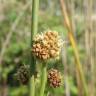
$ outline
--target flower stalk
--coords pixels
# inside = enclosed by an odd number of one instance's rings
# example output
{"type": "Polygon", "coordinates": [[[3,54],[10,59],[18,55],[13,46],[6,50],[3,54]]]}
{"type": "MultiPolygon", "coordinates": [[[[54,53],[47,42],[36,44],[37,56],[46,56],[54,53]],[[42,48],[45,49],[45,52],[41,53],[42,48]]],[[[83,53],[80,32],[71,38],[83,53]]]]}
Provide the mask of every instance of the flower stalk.
{"type": "MultiPolygon", "coordinates": [[[[39,4],[39,0],[33,0],[32,5],[32,18],[31,31],[31,48],[33,44],[33,42],[32,44],[33,38],[37,32],[38,28],[38,14],[39,4]]],[[[35,69],[36,63],[36,61],[33,55],[32,54],[31,52],[31,57],[30,70],[32,74],[32,76],[30,80],[30,96],[35,96],[35,76],[34,78],[35,71],[36,67],[35,69]]]]}
{"type": "Polygon", "coordinates": [[[40,91],[40,96],[44,96],[44,92],[47,81],[47,69],[46,64],[44,67],[44,64],[42,68],[41,79],[41,84],[40,88],[41,86],[40,91]]]}
{"type": "Polygon", "coordinates": [[[30,92],[31,90],[30,95],[31,96],[35,96],[35,83],[34,76],[32,76],[30,80],[30,92]]]}

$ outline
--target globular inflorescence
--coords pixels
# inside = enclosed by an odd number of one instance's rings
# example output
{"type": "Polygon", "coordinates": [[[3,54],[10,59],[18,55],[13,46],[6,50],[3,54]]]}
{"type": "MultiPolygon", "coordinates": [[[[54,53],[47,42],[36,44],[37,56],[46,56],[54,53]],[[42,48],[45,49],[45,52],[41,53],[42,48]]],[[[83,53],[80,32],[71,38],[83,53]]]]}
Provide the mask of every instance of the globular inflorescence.
{"type": "Polygon", "coordinates": [[[36,35],[36,36],[33,41],[32,52],[38,59],[46,60],[47,59],[58,57],[60,51],[60,47],[61,43],[59,34],[58,33],[58,32],[51,31],[47,31],[41,34],[36,35]]]}
{"type": "Polygon", "coordinates": [[[30,72],[28,66],[23,65],[22,67],[21,65],[19,69],[18,69],[16,74],[17,78],[20,82],[22,84],[26,85],[28,83],[30,76],[30,72]]]}
{"type": "Polygon", "coordinates": [[[61,79],[61,73],[57,70],[52,68],[52,70],[51,68],[48,72],[48,78],[47,76],[48,80],[48,84],[52,87],[55,88],[60,87],[61,83],[62,79],[61,81],[62,77],[61,79]]]}

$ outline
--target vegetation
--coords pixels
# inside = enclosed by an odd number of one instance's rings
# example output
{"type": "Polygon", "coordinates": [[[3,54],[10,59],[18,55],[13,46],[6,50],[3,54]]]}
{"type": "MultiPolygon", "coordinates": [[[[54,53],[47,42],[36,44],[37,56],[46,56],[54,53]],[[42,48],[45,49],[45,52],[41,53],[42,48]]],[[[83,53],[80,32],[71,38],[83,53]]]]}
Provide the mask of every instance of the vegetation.
{"type": "Polygon", "coordinates": [[[95,75],[96,71],[95,70],[96,66],[95,62],[96,58],[96,34],[96,30],[95,25],[96,27],[95,11],[96,7],[95,6],[96,1],[94,0],[38,0],[2,0],[0,3],[0,41],[0,96],[95,96],[96,94],[95,89],[96,91],[96,80],[95,75]],[[55,47],[55,52],[54,50],[55,47]]]}

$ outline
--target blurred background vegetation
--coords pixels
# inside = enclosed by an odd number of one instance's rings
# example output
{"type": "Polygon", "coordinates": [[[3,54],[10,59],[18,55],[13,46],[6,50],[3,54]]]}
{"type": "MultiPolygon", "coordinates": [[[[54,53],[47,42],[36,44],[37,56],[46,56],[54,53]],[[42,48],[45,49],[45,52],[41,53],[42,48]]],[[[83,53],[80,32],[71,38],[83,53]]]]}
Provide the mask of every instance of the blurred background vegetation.
{"type": "MultiPolygon", "coordinates": [[[[25,64],[27,64],[26,65],[30,63],[30,58],[29,60],[30,55],[30,51],[31,29],[32,6],[32,0],[0,0],[0,96],[28,96],[29,92],[29,86],[24,86],[19,83],[14,76],[16,72],[20,65],[25,64]]],[[[95,71],[96,65],[96,14],[96,8],[95,3],[96,5],[96,0],[65,0],[67,11],[69,13],[70,19],[72,22],[72,27],[74,31],[73,33],[75,37],[78,46],[77,46],[79,50],[79,54],[85,77],[87,82],[89,94],[91,94],[88,96],[96,96],[96,69],[95,71]]],[[[73,50],[68,39],[67,30],[64,26],[63,22],[63,18],[59,0],[40,0],[39,17],[39,22],[38,26],[39,26],[38,32],[41,32],[47,29],[55,30],[59,32],[64,40],[68,41],[63,51],[64,55],[63,53],[64,64],[61,63],[61,58],[60,60],[55,62],[56,63],[50,62],[53,64],[49,64],[49,67],[53,66],[54,67],[60,69],[64,78],[64,84],[62,87],[55,89],[57,90],[46,88],[46,93],[47,93],[49,89],[50,91],[48,96],[83,96],[82,94],[83,92],[82,87],[80,83],[80,78],[78,77],[77,70],[75,67],[75,63],[74,59],[73,50]]],[[[37,92],[38,94],[38,89],[37,92]]]]}

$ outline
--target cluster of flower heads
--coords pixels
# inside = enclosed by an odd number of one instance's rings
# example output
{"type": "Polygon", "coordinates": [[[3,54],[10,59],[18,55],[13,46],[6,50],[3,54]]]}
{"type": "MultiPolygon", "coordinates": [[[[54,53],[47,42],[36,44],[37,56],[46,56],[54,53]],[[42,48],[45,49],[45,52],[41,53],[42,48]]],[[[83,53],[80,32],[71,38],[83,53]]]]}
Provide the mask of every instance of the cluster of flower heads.
{"type": "MultiPolygon", "coordinates": [[[[58,32],[52,31],[47,31],[41,34],[36,35],[36,36],[33,41],[32,52],[33,55],[37,58],[41,60],[45,60],[54,58],[59,56],[60,51],[62,43],[62,41],[59,35],[58,36],[58,32]]],[[[61,75],[61,73],[57,70],[52,68],[52,69],[49,70],[48,73],[47,77],[49,85],[52,87],[56,88],[60,86],[61,84],[61,78],[62,80],[61,75]]],[[[18,69],[17,74],[17,78],[21,83],[25,85],[26,84],[28,83],[30,76],[30,72],[28,68],[28,66],[22,66],[18,69]]]]}
{"type": "Polygon", "coordinates": [[[50,86],[55,88],[60,87],[61,83],[61,78],[62,80],[61,75],[61,74],[58,70],[54,69],[50,69],[48,72],[48,82],[50,86]]]}
{"type": "Polygon", "coordinates": [[[22,65],[24,66],[21,66],[18,70],[16,74],[17,78],[20,82],[22,84],[26,85],[28,83],[30,76],[30,74],[28,66],[22,65]]]}
{"type": "Polygon", "coordinates": [[[36,35],[36,36],[33,41],[32,52],[38,59],[44,60],[52,58],[58,57],[60,50],[61,44],[60,35],[59,37],[58,32],[52,31],[47,31],[41,34],[36,35]]]}

